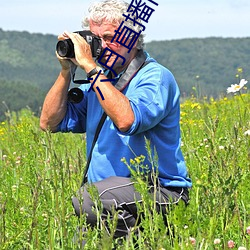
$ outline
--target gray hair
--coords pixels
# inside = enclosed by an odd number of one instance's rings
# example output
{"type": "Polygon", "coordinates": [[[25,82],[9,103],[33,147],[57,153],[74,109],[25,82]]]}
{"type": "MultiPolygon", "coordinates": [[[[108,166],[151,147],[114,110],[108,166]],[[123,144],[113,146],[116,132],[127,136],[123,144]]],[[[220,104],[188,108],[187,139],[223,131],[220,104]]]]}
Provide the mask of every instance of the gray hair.
{"type": "MultiPolygon", "coordinates": [[[[99,25],[101,25],[102,24],[104,20],[112,24],[119,26],[122,22],[123,21],[125,21],[125,16],[124,18],[123,14],[126,14],[128,9],[129,5],[128,3],[122,0],[104,0],[100,2],[96,2],[91,5],[88,10],[89,14],[83,19],[82,24],[83,29],[89,29],[89,24],[90,20],[99,25]]],[[[134,31],[139,33],[141,29],[140,25],[135,23],[135,26],[133,22],[134,21],[128,20],[126,22],[126,26],[134,31]]],[[[143,49],[144,47],[144,35],[141,33],[137,41],[137,49],[143,49]]],[[[138,18],[136,21],[139,22],[138,18]]]]}

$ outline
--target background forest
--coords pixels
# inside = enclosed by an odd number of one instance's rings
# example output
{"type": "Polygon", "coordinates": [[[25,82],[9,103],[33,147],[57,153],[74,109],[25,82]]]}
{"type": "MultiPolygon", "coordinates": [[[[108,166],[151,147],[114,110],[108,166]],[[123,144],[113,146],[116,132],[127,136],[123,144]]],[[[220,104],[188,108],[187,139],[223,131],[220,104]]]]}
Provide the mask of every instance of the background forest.
{"type": "MultiPolygon", "coordinates": [[[[146,49],[152,57],[172,71],[175,76],[180,88],[182,94],[182,98],[185,99],[193,95],[200,97],[204,96],[216,98],[226,95],[225,89],[232,84],[239,83],[236,75],[240,67],[243,71],[241,78],[250,79],[250,38],[211,38],[201,39],[186,39],[163,41],[154,41],[146,44],[146,49]]],[[[51,86],[55,80],[59,71],[60,67],[55,56],[55,46],[57,41],[57,37],[53,35],[33,34],[26,32],[6,31],[0,30],[0,120],[4,119],[6,110],[17,111],[27,106],[38,115],[43,101],[47,91],[51,86]]]]}

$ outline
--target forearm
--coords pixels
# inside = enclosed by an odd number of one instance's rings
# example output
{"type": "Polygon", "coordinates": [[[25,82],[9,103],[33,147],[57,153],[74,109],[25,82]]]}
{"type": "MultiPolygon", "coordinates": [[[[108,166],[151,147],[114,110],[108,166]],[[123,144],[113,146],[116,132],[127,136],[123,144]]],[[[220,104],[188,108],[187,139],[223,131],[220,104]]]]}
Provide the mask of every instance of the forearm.
{"type": "Polygon", "coordinates": [[[67,97],[70,81],[70,75],[69,70],[62,70],[59,75],[56,81],[48,93],[44,101],[44,102],[40,119],[40,126],[42,130],[46,130],[48,129],[52,131],[53,132],[55,132],[58,125],[61,122],[65,115],[67,107],[67,97]]]}
{"type": "Polygon", "coordinates": [[[134,114],[132,109],[128,98],[118,90],[109,82],[101,82],[101,79],[107,79],[107,77],[103,75],[100,75],[95,83],[93,87],[100,103],[106,113],[111,119],[113,121],[120,131],[124,132],[128,130],[130,128],[134,121],[134,114]],[[104,100],[102,100],[102,98],[98,90],[97,91],[97,87],[98,87],[104,98],[104,100]]]}

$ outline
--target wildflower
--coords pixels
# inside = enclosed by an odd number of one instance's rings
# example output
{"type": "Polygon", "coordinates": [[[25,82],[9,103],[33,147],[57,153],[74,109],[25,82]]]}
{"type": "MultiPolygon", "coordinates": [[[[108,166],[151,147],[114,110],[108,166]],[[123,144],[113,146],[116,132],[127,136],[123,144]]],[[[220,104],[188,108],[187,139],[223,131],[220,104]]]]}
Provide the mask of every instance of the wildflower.
{"type": "Polygon", "coordinates": [[[224,146],[219,146],[219,150],[224,150],[224,146]]]}
{"type": "Polygon", "coordinates": [[[250,136],[250,130],[248,130],[244,132],[245,137],[246,136],[250,136]]]}
{"type": "Polygon", "coordinates": [[[189,239],[192,245],[195,245],[196,243],[196,239],[192,237],[189,238],[189,239]]]}
{"type": "Polygon", "coordinates": [[[197,185],[201,185],[202,184],[201,180],[197,180],[196,183],[197,185]]]}
{"type": "Polygon", "coordinates": [[[247,250],[246,247],[241,246],[237,249],[240,250],[247,250]]]}
{"type": "Polygon", "coordinates": [[[25,211],[24,207],[21,207],[20,209],[20,213],[23,214],[25,211]]]}
{"type": "Polygon", "coordinates": [[[249,225],[246,229],[246,232],[249,236],[250,234],[250,227],[249,225]]]}
{"type": "Polygon", "coordinates": [[[137,164],[140,164],[140,158],[138,157],[136,157],[135,160],[137,164]]]}
{"type": "Polygon", "coordinates": [[[228,243],[228,248],[234,248],[235,244],[233,240],[229,240],[228,243]]]}
{"type": "Polygon", "coordinates": [[[193,103],[192,105],[191,103],[191,108],[194,109],[201,109],[201,107],[199,103],[193,103]]]}
{"type": "Polygon", "coordinates": [[[132,159],[130,159],[130,163],[131,165],[135,165],[135,161],[132,159]]]}
{"type": "Polygon", "coordinates": [[[248,81],[244,80],[246,79],[241,79],[240,83],[238,84],[230,84],[232,85],[228,88],[227,89],[227,93],[234,93],[239,91],[245,86],[248,81]]]}
{"type": "Polygon", "coordinates": [[[48,214],[47,213],[43,213],[42,216],[45,222],[46,221],[48,220],[48,214]]]}
{"type": "Polygon", "coordinates": [[[221,242],[221,240],[217,238],[215,239],[214,240],[214,244],[220,244],[221,242]]]}
{"type": "Polygon", "coordinates": [[[243,67],[242,69],[241,67],[237,69],[238,73],[243,73],[243,67]]]}

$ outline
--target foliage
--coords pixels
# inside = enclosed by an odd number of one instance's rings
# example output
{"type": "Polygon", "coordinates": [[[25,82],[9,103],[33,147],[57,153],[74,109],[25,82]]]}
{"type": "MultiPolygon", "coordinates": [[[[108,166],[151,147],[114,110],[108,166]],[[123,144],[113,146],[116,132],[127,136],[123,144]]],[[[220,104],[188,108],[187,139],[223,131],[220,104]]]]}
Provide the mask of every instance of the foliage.
{"type": "Polygon", "coordinates": [[[25,107],[30,109],[35,112],[36,115],[39,115],[40,111],[40,107],[41,107],[44,99],[45,93],[45,91],[41,91],[38,87],[28,82],[8,82],[4,80],[0,81],[0,121],[4,120],[6,116],[5,114],[10,110],[15,111],[19,111],[21,107],[25,107]],[[41,93],[38,96],[37,93],[41,93]]]}
{"type": "MultiPolygon", "coordinates": [[[[154,212],[154,203],[147,195],[147,188],[135,170],[133,176],[141,183],[136,187],[143,195],[144,201],[139,209],[145,214],[141,223],[143,229],[137,235],[134,230],[126,239],[112,240],[105,230],[89,229],[85,235],[87,239],[87,249],[112,249],[115,245],[117,249],[226,249],[234,243],[236,249],[241,246],[250,249],[250,236],[246,230],[250,225],[250,163],[250,114],[249,110],[250,94],[237,95],[217,100],[211,98],[200,100],[193,98],[187,99],[181,106],[181,120],[183,143],[182,148],[193,183],[193,187],[190,192],[190,204],[186,207],[181,205],[173,207],[167,216],[169,223],[167,227],[162,223],[164,217],[154,212]]],[[[30,110],[26,109],[16,113],[8,113],[5,121],[0,124],[0,249],[80,249],[76,236],[81,237],[75,227],[87,226],[83,215],[79,222],[75,217],[71,202],[71,198],[79,188],[85,163],[85,140],[82,134],[53,134],[41,132],[38,127],[38,119],[30,110]]],[[[139,156],[126,164],[134,168],[143,166],[143,157],[139,156]]],[[[108,221],[112,233],[116,222],[108,221]]],[[[96,205],[100,210],[100,205],[97,198],[96,205]]]]}
{"type": "Polygon", "coordinates": [[[31,34],[27,32],[6,31],[0,30],[0,79],[12,82],[15,81],[27,83],[28,82],[43,90],[47,90],[52,84],[57,76],[58,71],[60,68],[55,55],[55,45],[58,39],[53,35],[31,34]]]}

